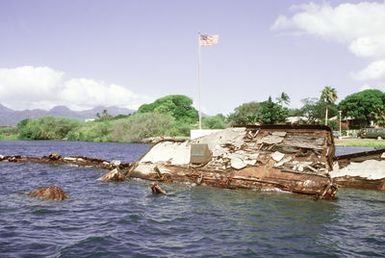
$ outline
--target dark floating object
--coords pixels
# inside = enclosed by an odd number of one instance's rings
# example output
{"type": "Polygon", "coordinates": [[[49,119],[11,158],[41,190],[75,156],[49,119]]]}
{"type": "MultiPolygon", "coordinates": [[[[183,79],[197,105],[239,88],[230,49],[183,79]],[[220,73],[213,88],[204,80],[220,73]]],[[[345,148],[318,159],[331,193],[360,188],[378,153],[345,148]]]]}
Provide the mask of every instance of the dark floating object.
{"type": "Polygon", "coordinates": [[[67,199],[68,199],[68,195],[64,192],[64,190],[59,187],[55,186],[50,186],[48,187],[42,187],[30,192],[27,192],[26,194],[27,196],[41,199],[48,200],[57,201],[61,201],[67,199]]]}
{"type": "Polygon", "coordinates": [[[121,182],[126,180],[126,176],[117,168],[114,169],[102,176],[97,179],[100,181],[107,182],[111,181],[116,182],[121,182]]]}
{"type": "Polygon", "coordinates": [[[159,184],[154,182],[153,184],[152,182],[151,189],[153,194],[166,194],[166,191],[159,186],[159,184]]]}
{"type": "Polygon", "coordinates": [[[51,160],[60,160],[61,159],[61,155],[58,153],[52,153],[47,157],[51,160]]]}

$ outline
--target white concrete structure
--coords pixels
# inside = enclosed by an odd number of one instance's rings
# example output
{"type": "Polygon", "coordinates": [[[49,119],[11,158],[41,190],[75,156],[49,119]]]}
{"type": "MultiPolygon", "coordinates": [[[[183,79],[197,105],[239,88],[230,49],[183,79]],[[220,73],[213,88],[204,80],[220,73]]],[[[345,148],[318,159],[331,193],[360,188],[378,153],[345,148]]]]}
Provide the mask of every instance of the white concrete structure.
{"type": "Polygon", "coordinates": [[[194,129],[190,131],[190,138],[191,140],[205,136],[222,131],[224,129],[194,129]]]}
{"type": "Polygon", "coordinates": [[[367,160],[360,163],[356,162],[353,162],[347,166],[341,169],[336,168],[332,171],[330,173],[331,177],[334,178],[336,177],[351,176],[353,177],[356,176],[373,180],[385,178],[385,161],[371,160],[367,160]]]}
{"type": "Polygon", "coordinates": [[[191,146],[188,141],[182,142],[183,143],[177,142],[166,141],[157,144],[139,161],[143,163],[149,162],[152,163],[159,163],[170,162],[171,165],[185,165],[190,163],[190,156],[191,146]]]}

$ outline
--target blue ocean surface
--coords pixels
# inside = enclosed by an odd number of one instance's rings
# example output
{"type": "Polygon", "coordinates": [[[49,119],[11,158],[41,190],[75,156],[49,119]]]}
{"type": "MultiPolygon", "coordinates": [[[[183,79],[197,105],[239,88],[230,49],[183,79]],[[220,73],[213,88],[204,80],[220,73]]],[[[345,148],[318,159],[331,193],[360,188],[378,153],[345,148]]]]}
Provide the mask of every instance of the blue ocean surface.
{"type": "MultiPolygon", "coordinates": [[[[315,201],[309,197],[295,194],[241,190],[229,190],[209,187],[180,184],[161,185],[170,193],[162,196],[152,196],[148,181],[132,179],[122,183],[105,183],[95,180],[107,171],[99,169],[25,163],[0,162],[0,257],[289,257],[385,257],[385,192],[344,189],[339,189],[337,201],[315,201]],[[50,185],[61,186],[71,197],[63,202],[44,201],[26,197],[23,192],[50,185]]],[[[149,145],[42,141],[0,141],[0,155],[21,155],[40,156],[55,152],[65,155],[77,155],[128,162],[136,160],[149,149],[149,145]]]]}

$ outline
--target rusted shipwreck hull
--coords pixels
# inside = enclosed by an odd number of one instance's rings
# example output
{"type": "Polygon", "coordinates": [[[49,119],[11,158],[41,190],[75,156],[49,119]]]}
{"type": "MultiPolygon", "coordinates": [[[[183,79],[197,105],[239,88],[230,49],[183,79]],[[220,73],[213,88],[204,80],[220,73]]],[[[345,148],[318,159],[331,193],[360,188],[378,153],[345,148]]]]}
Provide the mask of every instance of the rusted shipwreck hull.
{"type": "Polygon", "coordinates": [[[333,178],[334,182],[343,187],[377,190],[385,191],[385,149],[376,150],[363,152],[345,155],[335,156],[333,170],[331,173],[331,177],[333,178]]]}
{"type": "Polygon", "coordinates": [[[84,157],[64,157],[54,153],[48,156],[38,157],[14,156],[0,156],[0,161],[17,162],[31,162],[47,164],[84,166],[111,170],[117,168],[123,177],[135,177],[149,180],[165,182],[188,182],[200,185],[207,185],[231,189],[238,188],[265,190],[279,190],[310,195],[320,198],[327,199],[335,198],[337,187],[331,178],[329,172],[332,168],[335,149],[332,134],[328,127],[318,126],[256,126],[244,128],[229,128],[217,133],[190,141],[179,142],[166,140],[154,145],[138,162],[130,163],[122,163],[118,161],[108,161],[84,157]]]}
{"type": "Polygon", "coordinates": [[[170,182],[179,181],[225,188],[242,188],[264,190],[279,190],[310,195],[324,199],[334,199],[337,189],[329,174],[332,167],[335,150],[332,134],[329,127],[319,126],[283,126],[262,126],[231,128],[193,140],[184,142],[162,141],[152,147],[130,170],[129,176],[152,180],[170,182]]]}
{"type": "Polygon", "coordinates": [[[0,162],[6,162],[17,163],[28,162],[44,164],[61,165],[67,165],[83,167],[90,167],[110,170],[111,169],[118,168],[124,171],[128,171],[132,164],[130,163],[122,163],[119,161],[112,161],[110,162],[105,160],[80,156],[73,156],[63,157],[58,154],[54,153],[47,156],[39,157],[33,156],[11,155],[4,156],[0,154],[0,162]]]}

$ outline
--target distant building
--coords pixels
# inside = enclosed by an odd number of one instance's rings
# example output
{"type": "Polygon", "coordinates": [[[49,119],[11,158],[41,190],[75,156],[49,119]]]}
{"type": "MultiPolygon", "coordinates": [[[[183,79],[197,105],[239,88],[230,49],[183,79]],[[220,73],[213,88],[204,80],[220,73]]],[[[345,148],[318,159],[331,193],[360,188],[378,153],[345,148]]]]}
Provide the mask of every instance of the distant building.
{"type": "Polygon", "coordinates": [[[370,124],[364,119],[355,119],[351,117],[346,117],[341,120],[341,126],[342,130],[350,130],[359,129],[367,127],[371,127],[374,126],[374,122],[372,121],[371,120],[370,124]]]}
{"type": "Polygon", "coordinates": [[[292,124],[304,124],[308,122],[308,118],[303,116],[291,116],[286,118],[286,122],[292,124]]]}

